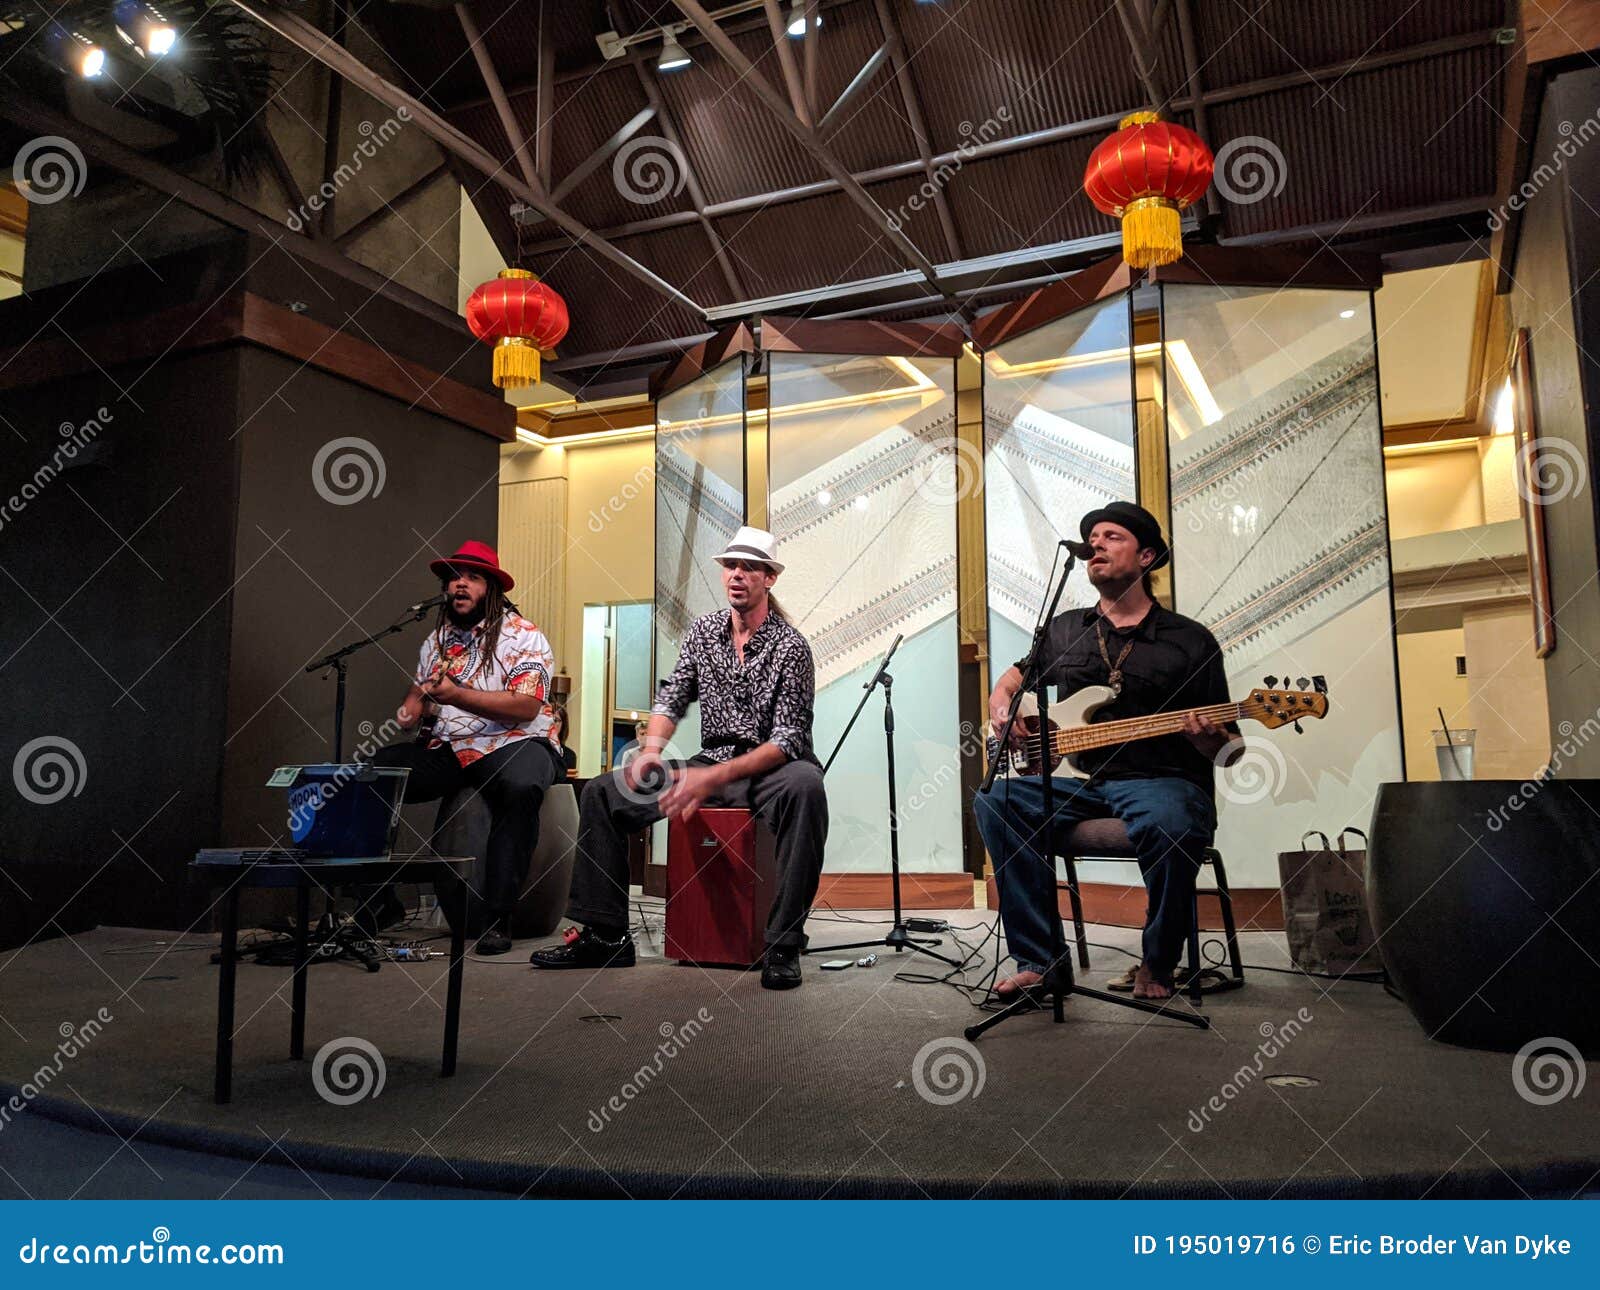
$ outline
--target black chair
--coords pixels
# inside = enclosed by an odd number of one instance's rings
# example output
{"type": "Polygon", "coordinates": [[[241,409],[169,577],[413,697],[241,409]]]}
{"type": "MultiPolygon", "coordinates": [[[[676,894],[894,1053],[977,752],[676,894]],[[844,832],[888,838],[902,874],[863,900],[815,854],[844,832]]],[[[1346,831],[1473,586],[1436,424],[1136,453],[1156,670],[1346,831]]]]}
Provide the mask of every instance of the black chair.
{"type": "MultiPolygon", "coordinates": [[[[1085,970],[1090,966],[1080,890],[1075,864],[1080,859],[1138,860],[1121,819],[1109,817],[1080,821],[1071,829],[1063,856],[1066,881],[1057,885],[1067,890],[1072,911],[1079,965],[1085,970]]],[[[1232,975],[1212,987],[1213,991],[1240,988],[1245,981],[1237,938],[1232,903],[1222,856],[1215,848],[1208,848],[1202,861],[1212,869],[1213,887],[1206,889],[1197,888],[1189,938],[1189,990],[1191,1001],[1198,1006],[1202,997],[1199,922],[1199,894],[1215,894],[1219,900],[1232,975]]]]}

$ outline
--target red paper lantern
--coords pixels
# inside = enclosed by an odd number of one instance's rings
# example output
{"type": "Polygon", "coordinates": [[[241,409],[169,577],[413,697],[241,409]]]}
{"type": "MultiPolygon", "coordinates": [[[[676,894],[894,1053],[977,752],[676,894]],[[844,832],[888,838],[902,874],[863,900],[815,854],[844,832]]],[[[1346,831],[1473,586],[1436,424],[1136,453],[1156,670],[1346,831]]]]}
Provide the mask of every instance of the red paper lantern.
{"type": "Polygon", "coordinates": [[[1137,112],[1123,119],[1117,132],[1102,142],[1089,157],[1083,188],[1099,210],[1122,219],[1124,258],[1133,267],[1142,268],[1171,263],[1182,256],[1180,212],[1203,196],[1212,179],[1214,157],[1205,142],[1187,127],[1163,121],[1155,112],[1137,112]]]}
{"type": "Polygon", "coordinates": [[[568,306],[560,295],[525,269],[510,268],[499,271],[496,279],[479,285],[470,295],[464,311],[469,328],[477,339],[494,345],[493,380],[498,388],[519,388],[539,381],[541,355],[548,356],[569,330],[568,306]]]}

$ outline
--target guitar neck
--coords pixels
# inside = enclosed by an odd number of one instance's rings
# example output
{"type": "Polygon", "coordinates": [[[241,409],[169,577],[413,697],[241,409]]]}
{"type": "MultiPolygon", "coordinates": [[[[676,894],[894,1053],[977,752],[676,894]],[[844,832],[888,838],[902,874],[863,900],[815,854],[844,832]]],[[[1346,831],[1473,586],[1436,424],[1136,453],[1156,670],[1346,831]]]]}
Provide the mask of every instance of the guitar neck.
{"type": "Polygon", "coordinates": [[[1256,719],[1261,706],[1246,700],[1153,714],[1084,726],[1059,729],[1051,733],[1053,746],[1057,755],[1070,755],[1097,748],[1180,732],[1189,714],[1203,716],[1218,724],[1245,719],[1256,719]]]}

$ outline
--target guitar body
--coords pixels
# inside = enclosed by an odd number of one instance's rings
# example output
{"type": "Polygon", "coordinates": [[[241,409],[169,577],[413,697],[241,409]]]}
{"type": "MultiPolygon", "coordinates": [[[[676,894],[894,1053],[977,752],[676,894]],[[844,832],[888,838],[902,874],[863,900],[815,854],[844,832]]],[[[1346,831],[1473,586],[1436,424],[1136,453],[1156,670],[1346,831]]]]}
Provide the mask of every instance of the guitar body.
{"type": "MultiPolygon", "coordinates": [[[[1115,699],[1115,692],[1108,686],[1094,685],[1081,688],[1047,708],[1047,732],[1089,726],[1095,713],[1115,699]]],[[[1045,744],[1039,728],[1037,702],[1034,694],[1024,693],[1018,711],[1018,721],[1026,736],[1025,748],[1010,750],[1008,755],[1012,772],[1019,775],[1041,775],[1041,754],[1045,744]]],[[[1052,766],[1053,775],[1088,780],[1089,773],[1079,768],[1074,757],[1054,754],[1052,766]]],[[[990,730],[991,740],[997,732],[990,730]]]]}

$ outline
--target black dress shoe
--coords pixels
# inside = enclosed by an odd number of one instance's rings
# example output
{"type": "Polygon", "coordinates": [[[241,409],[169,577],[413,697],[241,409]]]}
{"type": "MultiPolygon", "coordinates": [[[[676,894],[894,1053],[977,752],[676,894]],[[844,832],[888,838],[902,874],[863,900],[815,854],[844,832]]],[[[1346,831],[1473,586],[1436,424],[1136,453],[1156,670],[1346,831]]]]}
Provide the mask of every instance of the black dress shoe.
{"type": "Polygon", "coordinates": [[[490,956],[508,953],[512,947],[512,939],[497,927],[491,927],[484,932],[475,945],[475,952],[480,955],[490,956]]]}
{"type": "Polygon", "coordinates": [[[762,988],[774,990],[785,990],[799,987],[803,980],[797,947],[769,946],[765,956],[761,977],[762,988]]]}
{"type": "Polygon", "coordinates": [[[636,950],[631,938],[625,934],[617,940],[610,940],[600,937],[588,928],[569,930],[564,945],[534,951],[530,956],[530,964],[537,969],[592,969],[630,967],[636,965],[636,950]]]}

